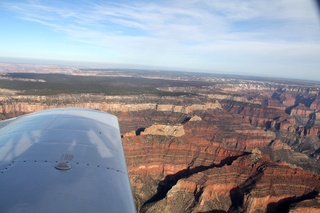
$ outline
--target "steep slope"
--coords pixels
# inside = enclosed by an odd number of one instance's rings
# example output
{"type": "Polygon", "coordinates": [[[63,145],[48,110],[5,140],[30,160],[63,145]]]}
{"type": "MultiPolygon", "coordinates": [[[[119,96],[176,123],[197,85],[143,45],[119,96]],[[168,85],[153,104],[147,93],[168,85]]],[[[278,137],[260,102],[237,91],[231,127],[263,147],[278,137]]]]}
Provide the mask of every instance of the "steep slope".
{"type": "Polygon", "coordinates": [[[118,117],[132,186],[138,212],[309,212],[319,212],[320,136],[320,98],[318,85],[311,87],[303,85],[246,80],[225,79],[221,81],[214,79],[210,85],[205,78],[205,86],[196,86],[184,87],[182,83],[177,86],[164,86],[156,89],[160,91],[177,94],[184,92],[184,96],[161,96],[144,94],[128,96],[105,96],[101,94],[64,94],[53,96],[24,96],[5,90],[0,99],[1,118],[8,118],[22,114],[55,107],[80,107],[95,108],[113,113],[118,117]]]}

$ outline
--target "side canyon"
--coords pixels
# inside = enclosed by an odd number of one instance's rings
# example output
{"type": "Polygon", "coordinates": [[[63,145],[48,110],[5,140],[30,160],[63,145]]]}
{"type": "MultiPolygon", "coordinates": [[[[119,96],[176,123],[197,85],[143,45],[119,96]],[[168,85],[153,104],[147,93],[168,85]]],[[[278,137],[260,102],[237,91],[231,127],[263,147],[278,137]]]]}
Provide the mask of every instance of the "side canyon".
{"type": "Polygon", "coordinates": [[[65,93],[49,95],[26,94],[21,90],[5,87],[1,87],[0,104],[1,120],[45,109],[61,107],[82,107],[99,109],[118,116],[127,164],[136,206],[138,212],[320,212],[320,83],[310,82],[300,83],[296,81],[275,81],[271,79],[250,79],[218,76],[210,78],[201,77],[191,79],[198,84],[184,85],[187,79],[174,79],[171,84],[159,85],[155,88],[159,93],[114,94],[96,93],[65,93]],[[176,86],[173,82],[180,82],[176,86]]]}

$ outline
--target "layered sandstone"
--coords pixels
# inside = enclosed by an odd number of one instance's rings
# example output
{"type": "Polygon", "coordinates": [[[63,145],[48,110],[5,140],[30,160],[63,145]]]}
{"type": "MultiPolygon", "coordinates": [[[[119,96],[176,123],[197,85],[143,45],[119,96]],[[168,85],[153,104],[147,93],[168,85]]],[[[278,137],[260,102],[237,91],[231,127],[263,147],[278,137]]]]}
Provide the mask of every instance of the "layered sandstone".
{"type": "Polygon", "coordinates": [[[297,116],[295,115],[307,117],[312,113],[315,111],[314,110],[307,107],[302,104],[299,104],[299,105],[295,107],[291,110],[291,114],[289,115],[293,116],[297,116]]]}
{"type": "MultiPolygon", "coordinates": [[[[231,165],[225,165],[217,164],[198,172],[185,174],[167,193],[165,197],[153,203],[143,206],[143,212],[210,212],[219,211],[223,212],[232,211],[257,212],[257,211],[266,212],[281,212],[289,210],[290,204],[295,202],[294,197],[301,197],[302,201],[304,196],[319,191],[320,183],[319,177],[303,171],[300,169],[293,169],[287,166],[278,165],[271,162],[266,157],[256,158],[250,155],[241,157],[233,161],[231,165]]],[[[314,195],[310,198],[314,200],[314,195]]]]}
{"type": "Polygon", "coordinates": [[[102,102],[98,103],[92,102],[83,103],[57,104],[51,104],[49,105],[45,103],[33,103],[33,104],[25,102],[12,102],[7,104],[3,103],[0,107],[0,111],[7,114],[12,113],[20,112],[21,113],[29,113],[42,110],[54,108],[65,107],[93,108],[111,112],[132,112],[137,111],[152,110],[160,112],[174,112],[183,113],[187,114],[197,110],[201,110],[218,109],[222,107],[219,102],[200,104],[193,104],[189,106],[183,106],[168,104],[167,105],[152,103],[133,104],[117,103],[108,103],[102,102]]]}
{"type": "Polygon", "coordinates": [[[15,116],[26,113],[57,107],[77,107],[94,108],[113,113],[118,117],[133,191],[138,211],[145,212],[286,212],[315,211],[319,209],[319,189],[320,159],[320,133],[319,88],[270,82],[228,79],[221,83],[216,79],[210,79],[214,84],[200,87],[192,86],[188,87],[178,86],[162,87],[156,89],[168,92],[186,92],[191,94],[183,96],[162,96],[141,94],[136,96],[106,96],[102,94],[63,94],[55,96],[31,96],[17,95],[20,91],[0,90],[4,95],[0,97],[2,118],[15,116]]]}
{"type": "Polygon", "coordinates": [[[185,133],[184,129],[182,125],[177,125],[173,126],[169,125],[163,125],[155,124],[150,127],[146,128],[142,133],[141,131],[141,135],[158,135],[167,136],[180,137],[185,135],[185,133]]]}
{"type": "Polygon", "coordinates": [[[320,196],[319,194],[313,199],[307,199],[300,202],[293,203],[290,207],[290,213],[318,213],[320,208],[320,196]]]}

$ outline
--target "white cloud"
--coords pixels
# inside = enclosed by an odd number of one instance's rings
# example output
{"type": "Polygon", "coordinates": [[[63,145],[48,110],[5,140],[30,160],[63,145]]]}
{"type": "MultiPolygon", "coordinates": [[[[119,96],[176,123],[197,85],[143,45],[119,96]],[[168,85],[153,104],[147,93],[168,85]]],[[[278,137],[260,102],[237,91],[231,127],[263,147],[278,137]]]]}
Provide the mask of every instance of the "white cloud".
{"type": "MultiPolygon", "coordinates": [[[[3,3],[2,6],[16,13],[23,19],[37,22],[76,37],[80,34],[76,31],[85,29],[103,35],[129,36],[135,32],[135,37],[142,37],[146,36],[172,40],[178,42],[192,41],[197,42],[208,42],[225,38],[237,39],[234,34],[239,32],[235,28],[239,23],[244,26],[239,26],[243,34],[249,35],[249,39],[255,39],[259,40],[261,35],[265,37],[274,35],[279,39],[286,39],[295,38],[299,35],[314,37],[319,36],[319,29],[317,16],[312,5],[312,1],[294,0],[263,0],[257,1],[249,0],[245,1],[241,0],[230,1],[216,0],[218,1],[204,0],[192,0],[188,1],[176,1],[170,4],[141,3],[131,3],[130,5],[120,4],[90,4],[79,7],[74,6],[64,7],[49,5],[42,5],[32,1],[28,3],[3,3]]],[[[241,41],[245,37],[241,37],[237,40],[241,41]]]]}
{"type": "MultiPolygon", "coordinates": [[[[0,7],[13,12],[22,19],[38,23],[67,36],[72,40],[107,48],[119,57],[117,62],[125,61],[131,63],[175,66],[202,67],[217,67],[223,69],[223,63],[230,61],[238,62],[240,70],[244,62],[274,63],[275,67],[283,62],[295,64],[307,62],[312,64],[316,63],[316,57],[320,52],[320,34],[319,21],[312,1],[300,0],[236,0],[232,1],[218,0],[189,0],[183,1],[178,0],[159,3],[149,3],[138,1],[122,3],[106,3],[102,4],[90,3],[81,6],[69,5],[63,1],[55,1],[56,4],[47,5],[39,1],[31,1],[26,3],[8,2],[0,3],[0,7]]],[[[259,64],[252,63],[255,67],[259,64]]],[[[224,67],[230,67],[227,63],[224,67]]],[[[235,64],[232,68],[237,69],[235,64]]]]}

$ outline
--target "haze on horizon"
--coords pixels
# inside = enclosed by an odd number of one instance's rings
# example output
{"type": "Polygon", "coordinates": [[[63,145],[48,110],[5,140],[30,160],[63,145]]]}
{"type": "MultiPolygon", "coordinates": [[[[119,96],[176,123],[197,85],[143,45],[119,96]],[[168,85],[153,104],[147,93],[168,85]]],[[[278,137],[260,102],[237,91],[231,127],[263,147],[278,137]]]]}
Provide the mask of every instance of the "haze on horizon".
{"type": "Polygon", "coordinates": [[[140,0],[134,1],[124,0],[113,2],[98,0],[89,1],[61,0],[52,1],[40,0],[2,0],[0,4],[0,23],[2,27],[0,38],[0,61],[8,58],[14,59],[26,58],[31,61],[70,61],[81,64],[114,65],[119,64],[137,67],[167,68],[181,70],[239,74],[315,80],[320,81],[320,29],[319,16],[314,0],[235,0],[231,1],[217,0],[188,0],[184,1],[172,0],[157,1],[140,0]]]}

